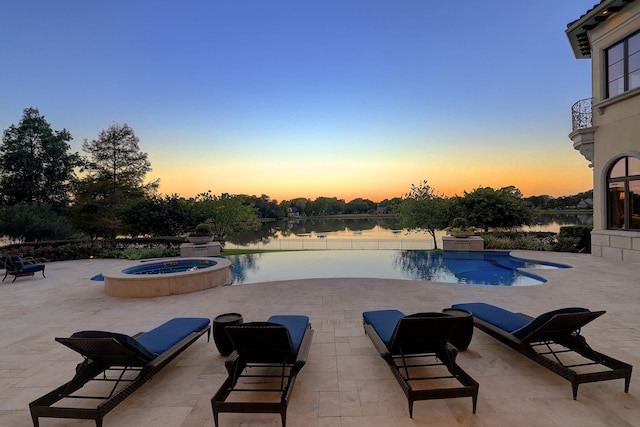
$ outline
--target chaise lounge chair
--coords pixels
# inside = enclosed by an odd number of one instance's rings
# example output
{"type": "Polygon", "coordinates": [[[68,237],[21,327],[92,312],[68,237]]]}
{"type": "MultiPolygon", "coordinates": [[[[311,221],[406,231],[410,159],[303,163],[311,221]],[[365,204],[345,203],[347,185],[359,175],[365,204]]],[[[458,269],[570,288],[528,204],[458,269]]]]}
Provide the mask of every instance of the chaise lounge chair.
{"type": "Polygon", "coordinates": [[[65,384],[30,403],[30,409],[34,427],[39,427],[39,417],[85,419],[95,420],[96,426],[101,427],[104,416],[132,393],[146,382],[206,332],[209,340],[210,334],[210,321],[206,318],[174,318],[146,333],[139,334],[134,337],[117,333],[98,331],[84,331],[75,333],[69,338],[54,339],[84,356],[84,361],[77,366],[74,378],[65,384]],[[71,406],[70,401],[75,400],[85,402],[84,406],[71,406]],[[81,388],[91,382],[91,390],[82,394],[81,388]],[[86,402],[101,401],[97,406],[89,407],[86,402]]]}
{"type": "Polygon", "coordinates": [[[280,413],[282,426],[286,426],[286,411],[297,375],[306,362],[313,334],[308,316],[280,315],[270,317],[267,322],[252,322],[226,327],[227,333],[233,344],[234,350],[225,362],[229,376],[211,399],[215,425],[217,427],[220,412],[245,413],[280,413]],[[259,393],[273,398],[260,400],[255,396],[259,393]],[[241,396],[246,396],[249,400],[242,400],[241,396]]]}
{"type": "Polygon", "coordinates": [[[483,303],[454,304],[453,307],[468,310],[473,314],[475,327],[504,343],[534,361],[571,382],[574,400],[576,399],[579,384],[625,378],[624,392],[628,392],[632,370],[632,366],[592,349],[580,333],[582,327],[602,315],[605,311],[589,311],[588,309],[572,307],[550,311],[535,318],[503,309],[499,307],[483,303]]]}
{"type": "Polygon", "coordinates": [[[413,401],[465,397],[472,397],[473,414],[476,412],[477,399],[479,384],[454,362],[459,351],[449,341],[453,329],[461,318],[441,313],[418,313],[407,316],[399,310],[377,310],[363,313],[364,329],[383,359],[385,360],[402,388],[408,400],[409,416],[413,417],[413,401]]]}
{"type": "Polygon", "coordinates": [[[37,272],[41,271],[44,278],[47,278],[44,274],[45,266],[44,264],[33,262],[27,259],[24,259],[17,255],[0,256],[0,264],[5,268],[5,275],[2,281],[3,281],[10,275],[14,276],[12,283],[15,282],[18,277],[32,276],[37,272]]]}

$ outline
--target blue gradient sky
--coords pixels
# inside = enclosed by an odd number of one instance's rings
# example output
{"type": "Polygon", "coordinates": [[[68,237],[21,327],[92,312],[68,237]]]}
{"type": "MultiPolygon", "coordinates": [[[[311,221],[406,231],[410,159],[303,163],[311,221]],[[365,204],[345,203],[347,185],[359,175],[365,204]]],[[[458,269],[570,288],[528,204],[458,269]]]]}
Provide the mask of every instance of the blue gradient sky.
{"type": "Polygon", "coordinates": [[[268,195],[277,200],[305,197],[369,198],[375,201],[400,196],[425,179],[440,193],[454,195],[482,186],[518,186],[525,196],[574,194],[592,188],[591,169],[566,136],[571,130],[570,106],[577,100],[590,97],[590,61],[575,59],[563,30],[594,5],[594,0],[483,1],[433,2],[425,0],[253,0],[179,1],[3,0],[0,4],[0,40],[3,62],[0,84],[0,130],[18,123],[25,107],[37,107],[54,129],[67,128],[73,136],[73,151],[115,122],[133,127],[154,168],[149,178],[161,178],[160,193],[192,196],[199,192],[268,195]]]}

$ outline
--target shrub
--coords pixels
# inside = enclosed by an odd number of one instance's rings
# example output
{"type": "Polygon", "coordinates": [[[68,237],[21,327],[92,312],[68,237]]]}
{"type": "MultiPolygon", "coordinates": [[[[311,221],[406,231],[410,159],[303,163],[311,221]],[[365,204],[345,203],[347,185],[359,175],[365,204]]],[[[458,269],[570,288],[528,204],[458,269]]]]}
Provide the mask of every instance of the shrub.
{"type": "Polygon", "coordinates": [[[485,242],[485,249],[493,249],[491,250],[500,249],[515,249],[513,240],[507,237],[498,237],[488,234],[483,234],[482,237],[485,242]]]}
{"type": "Polygon", "coordinates": [[[461,217],[457,217],[452,220],[450,227],[453,228],[458,228],[463,229],[467,227],[468,226],[468,222],[466,218],[461,217]]]}
{"type": "Polygon", "coordinates": [[[212,230],[210,225],[206,223],[200,223],[195,227],[194,231],[195,232],[190,235],[193,236],[212,236],[212,230]]]}
{"type": "Polygon", "coordinates": [[[166,237],[164,238],[141,238],[107,239],[73,240],[42,242],[36,242],[25,244],[11,244],[0,248],[0,252],[21,255],[26,257],[43,258],[48,261],[56,261],[80,259],[87,259],[94,257],[125,258],[124,250],[128,248],[141,249],[153,249],[158,252],[149,252],[153,257],[162,256],[175,256],[179,251],[180,244],[184,243],[184,239],[180,237],[166,237]],[[165,253],[169,255],[156,255],[165,253]]]}
{"type": "Polygon", "coordinates": [[[593,228],[592,226],[564,226],[560,228],[557,241],[554,246],[553,250],[561,252],[568,252],[591,253],[591,232],[593,228]]]}
{"type": "Polygon", "coordinates": [[[517,249],[541,251],[549,251],[554,249],[555,233],[547,232],[495,232],[493,233],[484,233],[480,236],[485,240],[485,249],[494,249],[513,250],[517,249]]]}
{"type": "Polygon", "coordinates": [[[124,254],[122,250],[119,250],[105,249],[100,255],[101,258],[118,259],[126,259],[126,255],[124,254]]]}
{"type": "Polygon", "coordinates": [[[522,236],[516,240],[516,245],[518,249],[530,250],[537,251],[548,251],[552,250],[552,245],[548,243],[541,239],[534,236],[522,236]]]}
{"type": "Polygon", "coordinates": [[[145,248],[141,249],[137,248],[128,248],[123,251],[123,255],[125,259],[132,260],[136,260],[152,258],[159,258],[172,257],[179,256],[179,250],[174,249],[170,248],[145,248]]]}

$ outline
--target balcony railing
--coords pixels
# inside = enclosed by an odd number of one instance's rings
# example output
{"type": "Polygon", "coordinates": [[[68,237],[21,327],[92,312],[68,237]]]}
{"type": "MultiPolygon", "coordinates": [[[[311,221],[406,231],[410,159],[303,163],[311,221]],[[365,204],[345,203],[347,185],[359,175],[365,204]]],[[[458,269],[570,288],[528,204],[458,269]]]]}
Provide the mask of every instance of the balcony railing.
{"type": "Polygon", "coordinates": [[[572,130],[574,131],[578,130],[592,127],[592,98],[587,98],[578,101],[572,105],[572,130]]]}

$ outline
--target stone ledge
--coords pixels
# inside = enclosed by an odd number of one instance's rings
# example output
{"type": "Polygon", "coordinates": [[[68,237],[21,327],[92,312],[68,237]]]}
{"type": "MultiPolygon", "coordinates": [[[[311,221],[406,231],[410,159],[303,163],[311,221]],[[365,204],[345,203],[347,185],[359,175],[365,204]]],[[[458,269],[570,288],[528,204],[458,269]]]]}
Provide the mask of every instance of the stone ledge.
{"type": "Polygon", "coordinates": [[[201,257],[220,256],[221,252],[221,244],[218,242],[211,242],[204,244],[184,243],[180,245],[180,257],[201,257]]]}
{"type": "Polygon", "coordinates": [[[445,251],[449,250],[454,251],[480,251],[484,250],[484,241],[481,237],[477,236],[472,236],[464,238],[455,237],[451,236],[442,236],[443,246],[443,250],[445,251]]]}

